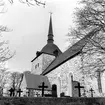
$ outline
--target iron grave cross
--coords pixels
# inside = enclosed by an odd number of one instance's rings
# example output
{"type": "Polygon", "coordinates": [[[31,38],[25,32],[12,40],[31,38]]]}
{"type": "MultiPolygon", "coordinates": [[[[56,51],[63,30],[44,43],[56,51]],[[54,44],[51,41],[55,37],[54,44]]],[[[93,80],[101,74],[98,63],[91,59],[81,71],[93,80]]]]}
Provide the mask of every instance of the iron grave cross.
{"type": "Polygon", "coordinates": [[[42,88],[42,98],[44,95],[44,89],[49,87],[44,85],[46,84],[43,82],[42,81],[42,86],[37,86],[40,88],[42,88]]]}
{"type": "Polygon", "coordinates": [[[23,91],[19,88],[17,92],[19,95],[20,98],[21,94],[23,91]]]}
{"type": "Polygon", "coordinates": [[[80,84],[79,82],[77,86],[74,87],[79,89],[78,90],[79,97],[81,97],[81,88],[84,88],[84,86],[80,86],[80,84]]]}
{"type": "Polygon", "coordinates": [[[89,91],[91,92],[91,97],[93,97],[93,91],[95,91],[91,88],[89,91]]]}
{"type": "Polygon", "coordinates": [[[10,88],[12,89],[8,90],[10,93],[10,97],[15,95],[15,89],[14,88],[10,88]]]}

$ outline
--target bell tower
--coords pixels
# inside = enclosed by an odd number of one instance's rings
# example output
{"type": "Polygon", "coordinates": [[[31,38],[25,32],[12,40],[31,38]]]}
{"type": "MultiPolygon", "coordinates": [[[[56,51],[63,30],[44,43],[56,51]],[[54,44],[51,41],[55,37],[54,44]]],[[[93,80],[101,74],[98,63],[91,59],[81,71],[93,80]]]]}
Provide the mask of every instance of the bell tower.
{"type": "Polygon", "coordinates": [[[52,18],[52,13],[50,13],[50,19],[49,24],[48,35],[47,44],[43,47],[41,51],[37,51],[36,57],[31,61],[32,63],[32,67],[31,72],[35,74],[41,74],[51,63],[58,55],[62,53],[61,50],[57,47],[58,46],[54,44],[54,40],[53,37],[54,37],[53,33],[52,18]]]}

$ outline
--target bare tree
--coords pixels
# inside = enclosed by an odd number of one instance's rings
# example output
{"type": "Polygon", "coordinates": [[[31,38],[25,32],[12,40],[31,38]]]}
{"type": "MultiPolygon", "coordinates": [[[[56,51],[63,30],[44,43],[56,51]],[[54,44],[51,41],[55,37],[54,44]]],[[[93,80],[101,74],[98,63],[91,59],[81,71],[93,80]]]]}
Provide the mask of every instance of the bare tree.
{"type": "MultiPolygon", "coordinates": [[[[0,90],[1,88],[3,94],[3,89],[8,80],[7,76],[9,75],[9,71],[8,73],[7,70],[5,68],[1,68],[1,67],[5,65],[2,64],[6,62],[4,61],[7,61],[12,58],[15,54],[15,52],[11,52],[8,46],[6,45],[9,44],[5,41],[0,41],[0,90]]],[[[11,72],[11,80],[12,88],[16,89],[20,88],[21,82],[22,82],[23,74],[21,74],[17,72],[13,72],[12,74],[11,72]]],[[[39,6],[41,5],[45,6],[45,2],[42,2],[38,0],[19,0],[20,3],[27,4],[28,6],[32,5],[34,6],[35,4],[39,6]]],[[[1,7],[0,13],[4,13],[6,12],[5,9],[5,3],[8,2],[12,4],[15,3],[15,0],[0,0],[0,9],[1,7]]],[[[7,32],[11,31],[8,27],[0,25],[0,36],[2,32],[7,32]]]]}
{"type": "MultiPolygon", "coordinates": [[[[3,62],[8,60],[11,58],[15,55],[15,52],[11,53],[11,52],[8,46],[7,47],[4,47],[5,44],[7,44],[6,42],[3,41],[3,42],[0,42],[0,62],[3,62]],[[4,47],[4,48],[3,48],[4,47]]],[[[19,0],[19,2],[23,3],[23,4],[26,4],[30,6],[30,5],[33,5],[34,6],[35,4],[39,6],[39,5],[42,5],[45,6],[45,2],[42,2],[38,0],[19,0]]],[[[15,2],[15,0],[0,0],[0,6],[2,9],[1,9],[0,13],[5,13],[6,11],[5,11],[5,3],[8,2],[12,4],[15,2]]],[[[7,32],[11,30],[7,28],[6,26],[3,26],[2,25],[0,26],[0,34],[1,34],[1,32],[7,32]]]]}
{"type": "MultiPolygon", "coordinates": [[[[6,47],[3,46],[6,44],[8,44],[4,41],[2,42],[0,42],[0,62],[3,62],[9,60],[11,58],[15,55],[15,52],[11,53],[11,52],[8,46],[6,47]],[[4,47],[4,48],[3,49],[3,47],[4,47]]],[[[35,4],[39,6],[40,5],[46,6],[45,5],[45,3],[38,0],[19,0],[19,2],[26,4],[30,6],[31,5],[35,5],[35,4]]],[[[0,7],[2,8],[0,12],[1,13],[5,13],[6,12],[5,9],[5,3],[8,2],[12,4],[16,1],[14,0],[0,0],[0,7]]],[[[5,26],[2,26],[1,24],[0,29],[0,35],[2,31],[3,32],[5,32],[12,31],[10,29],[5,26]]]]}
{"type": "MultiPolygon", "coordinates": [[[[41,5],[45,6],[45,2],[42,2],[38,0],[19,0],[20,3],[23,3],[29,5],[29,6],[32,5],[34,6],[35,4],[39,6],[40,5],[41,5]]],[[[1,0],[0,2],[0,6],[4,6],[5,4],[5,0],[1,0]]],[[[8,3],[9,1],[12,5],[15,1],[16,0],[8,0],[8,3]]]]}
{"type": "MultiPolygon", "coordinates": [[[[19,89],[23,78],[23,74],[18,72],[15,72],[11,73],[11,78],[10,76],[11,82],[11,88],[12,88],[16,91],[19,89]]],[[[15,96],[17,96],[17,92],[15,92],[15,96]]]]}
{"type": "Polygon", "coordinates": [[[11,72],[7,71],[7,69],[0,67],[0,96],[3,96],[3,89],[5,89],[7,84],[8,84],[9,80],[10,73],[11,72]]]}
{"type": "Polygon", "coordinates": [[[16,89],[17,89],[20,83],[21,78],[21,74],[18,72],[15,72],[11,73],[11,79],[12,87],[16,89]]]}
{"type": "MultiPolygon", "coordinates": [[[[8,46],[8,42],[4,41],[1,39],[0,42],[0,95],[3,95],[3,89],[4,89],[6,84],[7,84],[9,80],[9,76],[10,72],[7,71],[7,68],[5,68],[5,62],[12,58],[14,56],[15,52],[14,53],[10,51],[9,47],[8,46]]],[[[11,30],[9,29],[8,28],[4,26],[0,26],[0,37],[2,37],[1,34],[3,32],[7,32],[11,30]]]]}
{"type": "MultiPolygon", "coordinates": [[[[88,33],[94,29],[96,28],[100,28],[100,31],[94,35],[91,39],[88,39],[89,41],[83,49],[81,55],[81,71],[85,77],[86,76],[91,77],[91,78],[96,77],[98,81],[99,82],[101,76],[97,74],[100,69],[100,72],[104,70],[105,66],[105,34],[105,0],[81,0],[80,2],[82,5],[83,3],[82,8],[77,8],[75,13],[74,14],[75,18],[74,23],[75,21],[76,26],[75,28],[71,28],[70,30],[71,32],[67,35],[69,36],[69,40],[72,41],[71,39],[75,40],[71,43],[73,44],[77,41],[84,37],[88,33]]],[[[99,93],[100,92],[102,92],[102,90],[100,91],[101,87],[100,89],[101,84],[99,87],[99,93]]],[[[101,83],[97,83],[99,84],[101,83]]]]}

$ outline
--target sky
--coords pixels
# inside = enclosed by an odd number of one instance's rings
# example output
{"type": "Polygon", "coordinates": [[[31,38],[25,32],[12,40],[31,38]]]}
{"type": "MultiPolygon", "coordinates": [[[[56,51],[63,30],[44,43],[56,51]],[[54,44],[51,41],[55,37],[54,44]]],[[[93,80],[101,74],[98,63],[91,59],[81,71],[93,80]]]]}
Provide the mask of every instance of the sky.
{"type": "Polygon", "coordinates": [[[17,71],[22,72],[27,70],[31,70],[31,61],[36,55],[36,51],[40,51],[46,44],[47,43],[47,39],[49,23],[50,16],[49,12],[52,12],[52,22],[53,26],[54,42],[61,50],[61,51],[65,51],[67,48],[67,43],[66,45],[67,40],[67,36],[66,35],[68,34],[70,26],[73,26],[73,13],[78,5],[78,0],[46,0],[46,4],[45,8],[42,6],[36,6],[38,5],[33,6],[29,6],[21,3],[17,0],[13,0],[16,1],[12,5],[7,2],[6,1],[5,10],[7,7],[7,11],[5,13],[1,14],[0,15],[0,24],[6,26],[12,30],[13,31],[2,33],[2,35],[4,39],[9,41],[9,43],[8,45],[11,51],[16,51],[16,53],[13,58],[12,58],[8,61],[7,65],[10,71],[17,71]]]}

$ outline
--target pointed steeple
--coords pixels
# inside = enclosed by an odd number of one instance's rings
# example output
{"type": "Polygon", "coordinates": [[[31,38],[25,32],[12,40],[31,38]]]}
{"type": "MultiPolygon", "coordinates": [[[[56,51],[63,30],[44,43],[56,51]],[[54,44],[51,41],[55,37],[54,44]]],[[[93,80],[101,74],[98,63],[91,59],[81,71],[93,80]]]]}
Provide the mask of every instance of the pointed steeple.
{"type": "Polygon", "coordinates": [[[50,13],[50,21],[49,25],[48,38],[47,43],[53,43],[54,39],[53,41],[53,33],[52,22],[52,18],[51,14],[53,13],[50,13]]]}

